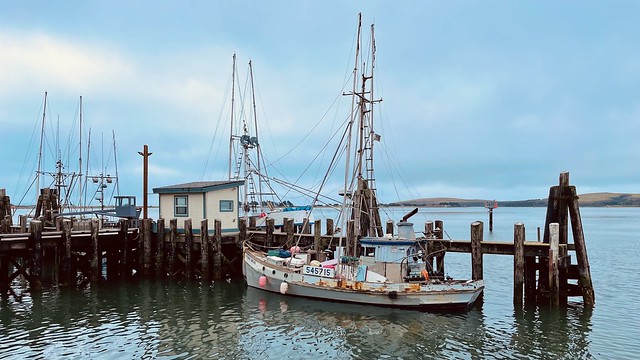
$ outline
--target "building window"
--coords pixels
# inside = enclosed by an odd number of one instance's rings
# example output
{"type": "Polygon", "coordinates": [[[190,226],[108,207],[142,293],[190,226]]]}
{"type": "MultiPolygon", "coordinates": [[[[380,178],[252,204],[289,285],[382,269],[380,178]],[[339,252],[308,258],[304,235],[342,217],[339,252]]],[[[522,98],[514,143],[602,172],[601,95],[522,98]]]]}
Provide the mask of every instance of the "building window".
{"type": "Polygon", "coordinates": [[[186,196],[175,196],[174,199],[174,216],[179,217],[184,217],[188,216],[188,197],[186,196]]]}
{"type": "Polygon", "coordinates": [[[220,212],[233,212],[234,210],[234,201],[232,200],[220,200],[220,212]]]}

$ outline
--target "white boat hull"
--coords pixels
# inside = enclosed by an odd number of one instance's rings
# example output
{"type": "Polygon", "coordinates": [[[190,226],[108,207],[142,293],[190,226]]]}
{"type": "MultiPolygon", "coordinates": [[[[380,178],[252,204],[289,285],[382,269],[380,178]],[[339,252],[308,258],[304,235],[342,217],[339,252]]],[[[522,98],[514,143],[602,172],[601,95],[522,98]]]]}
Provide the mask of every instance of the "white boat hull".
{"type": "Polygon", "coordinates": [[[283,288],[282,283],[287,282],[285,294],[323,300],[337,301],[361,304],[405,308],[428,309],[446,308],[455,309],[465,309],[471,306],[483,291],[484,285],[482,280],[470,281],[456,281],[437,283],[432,282],[410,283],[382,283],[362,282],[308,275],[303,275],[300,268],[293,268],[271,264],[268,258],[261,253],[245,249],[243,263],[243,272],[248,286],[276,293],[282,293],[283,288]],[[261,286],[260,279],[264,275],[267,281],[261,286]]]}

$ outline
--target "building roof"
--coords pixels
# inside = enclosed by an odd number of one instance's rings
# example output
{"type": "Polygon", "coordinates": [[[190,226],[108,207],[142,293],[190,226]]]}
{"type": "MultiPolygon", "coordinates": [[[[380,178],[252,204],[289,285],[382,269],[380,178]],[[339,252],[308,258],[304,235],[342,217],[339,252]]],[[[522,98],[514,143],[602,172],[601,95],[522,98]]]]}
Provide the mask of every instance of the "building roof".
{"type": "Polygon", "coordinates": [[[233,181],[205,181],[193,182],[162,187],[153,188],[153,193],[162,194],[193,193],[201,193],[231,188],[236,188],[244,185],[244,180],[235,180],[233,181]]]}

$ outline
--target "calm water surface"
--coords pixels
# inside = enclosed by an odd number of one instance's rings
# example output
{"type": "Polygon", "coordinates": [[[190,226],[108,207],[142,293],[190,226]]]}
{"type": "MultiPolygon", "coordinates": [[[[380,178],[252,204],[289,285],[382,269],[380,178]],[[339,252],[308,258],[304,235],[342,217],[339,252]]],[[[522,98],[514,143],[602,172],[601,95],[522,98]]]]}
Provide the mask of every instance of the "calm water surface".
{"type": "MultiPolygon", "coordinates": [[[[513,260],[509,256],[485,255],[484,277],[486,285],[484,302],[466,313],[446,314],[376,308],[292,298],[248,288],[240,281],[209,283],[146,280],[122,284],[106,284],[80,290],[54,288],[32,297],[27,292],[20,302],[12,298],[0,302],[0,358],[34,359],[77,358],[107,359],[156,358],[179,359],[204,358],[227,359],[299,359],[303,358],[370,359],[469,359],[473,358],[528,359],[635,359],[640,357],[640,288],[638,280],[640,253],[640,209],[630,208],[581,208],[596,297],[596,307],[591,311],[583,309],[579,302],[572,302],[565,310],[536,309],[515,310],[512,304],[513,260]]],[[[524,222],[528,240],[536,240],[538,227],[544,226],[545,208],[499,208],[494,213],[494,232],[489,234],[486,209],[478,208],[424,209],[411,219],[419,231],[425,220],[443,219],[446,233],[451,239],[468,239],[471,221],[485,221],[485,240],[513,241],[513,223],[524,222]]],[[[470,277],[470,256],[466,254],[447,254],[446,272],[453,277],[470,277]]],[[[392,209],[389,215],[396,219],[411,209],[392,209]]]]}

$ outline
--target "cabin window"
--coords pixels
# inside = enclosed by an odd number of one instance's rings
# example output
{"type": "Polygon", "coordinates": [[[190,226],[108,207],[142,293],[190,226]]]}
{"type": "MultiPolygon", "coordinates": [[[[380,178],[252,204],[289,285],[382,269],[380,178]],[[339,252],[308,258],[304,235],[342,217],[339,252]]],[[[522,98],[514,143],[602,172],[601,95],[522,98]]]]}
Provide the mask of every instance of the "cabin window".
{"type": "Polygon", "coordinates": [[[375,256],[375,247],[365,247],[364,250],[364,255],[367,256],[371,257],[375,256]]]}
{"type": "Polygon", "coordinates": [[[232,200],[220,200],[220,212],[233,212],[234,208],[234,201],[232,200]]]}
{"type": "Polygon", "coordinates": [[[175,196],[174,199],[174,216],[179,217],[184,217],[188,216],[188,197],[186,196],[175,196]]]}

